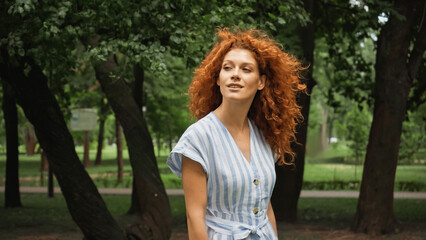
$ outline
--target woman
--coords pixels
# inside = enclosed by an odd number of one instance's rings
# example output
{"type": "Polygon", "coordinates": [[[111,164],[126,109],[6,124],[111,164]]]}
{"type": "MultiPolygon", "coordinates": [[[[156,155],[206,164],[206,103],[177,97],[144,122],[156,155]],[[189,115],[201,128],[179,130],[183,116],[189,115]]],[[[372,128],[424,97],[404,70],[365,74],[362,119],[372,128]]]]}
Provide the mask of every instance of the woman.
{"type": "Polygon", "coordinates": [[[290,147],[290,142],[294,140],[294,133],[297,120],[301,118],[300,108],[296,103],[296,94],[306,87],[299,82],[299,73],[303,68],[295,58],[283,52],[278,44],[267,36],[256,30],[230,32],[226,29],[218,31],[218,41],[196,71],[189,89],[190,100],[189,109],[198,120],[186,130],[171,153],[167,162],[172,171],[182,178],[187,214],[189,238],[194,240],[211,239],[277,239],[277,231],[274,214],[270,200],[275,181],[274,163],[285,164],[292,164],[294,154],[290,147]],[[290,156],[291,161],[285,162],[285,155],[290,156]]]}

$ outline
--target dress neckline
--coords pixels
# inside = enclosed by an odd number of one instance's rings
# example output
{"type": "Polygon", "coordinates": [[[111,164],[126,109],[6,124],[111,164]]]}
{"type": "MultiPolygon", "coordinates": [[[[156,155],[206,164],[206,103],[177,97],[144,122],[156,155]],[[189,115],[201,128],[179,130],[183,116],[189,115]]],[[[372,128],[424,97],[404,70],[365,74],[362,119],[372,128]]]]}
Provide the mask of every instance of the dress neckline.
{"type": "Polygon", "coordinates": [[[245,162],[250,166],[253,158],[252,155],[253,143],[252,145],[253,137],[253,129],[252,125],[251,120],[252,119],[248,118],[249,130],[249,142],[250,148],[249,152],[250,156],[250,159],[246,159],[246,158],[238,145],[232,135],[226,127],[219,118],[214,112],[209,113],[212,114],[216,120],[225,131],[228,136],[232,139],[232,143],[238,150],[244,161],[245,162]]]}

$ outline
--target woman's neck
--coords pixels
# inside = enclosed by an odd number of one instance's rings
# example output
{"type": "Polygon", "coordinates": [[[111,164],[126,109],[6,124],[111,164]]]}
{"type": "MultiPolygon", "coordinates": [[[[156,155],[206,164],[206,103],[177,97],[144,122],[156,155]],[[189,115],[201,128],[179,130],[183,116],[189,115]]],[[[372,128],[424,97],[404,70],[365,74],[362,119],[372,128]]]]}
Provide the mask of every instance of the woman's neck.
{"type": "Polygon", "coordinates": [[[217,109],[213,111],[214,113],[228,129],[233,129],[239,131],[244,131],[248,126],[248,117],[247,117],[250,106],[250,105],[228,103],[226,102],[222,102],[222,103],[217,109]]]}

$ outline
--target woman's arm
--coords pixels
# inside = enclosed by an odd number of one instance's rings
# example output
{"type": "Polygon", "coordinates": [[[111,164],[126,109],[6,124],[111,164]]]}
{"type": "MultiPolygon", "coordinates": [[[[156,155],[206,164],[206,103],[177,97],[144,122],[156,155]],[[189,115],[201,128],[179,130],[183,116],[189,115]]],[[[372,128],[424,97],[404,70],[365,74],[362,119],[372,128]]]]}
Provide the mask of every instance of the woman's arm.
{"type": "Polygon", "coordinates": [[[206,216],[207,196],[207,188],[206,184],[207,180],[206,174],[200,164],[182,155],[182,180],[184,192],[188,226],[189,240],[208,240],[206,225],[206,221],[205,214],[206,216]]]}
{"type": "Polygon", "coordinates": [[[271,223],[272,226],[274,230],[277,237],[278,237],[276,221],[273,209],[272,210],[272,206],[270,202],[269,203],[267,213],[268,218],[271,223]]]}

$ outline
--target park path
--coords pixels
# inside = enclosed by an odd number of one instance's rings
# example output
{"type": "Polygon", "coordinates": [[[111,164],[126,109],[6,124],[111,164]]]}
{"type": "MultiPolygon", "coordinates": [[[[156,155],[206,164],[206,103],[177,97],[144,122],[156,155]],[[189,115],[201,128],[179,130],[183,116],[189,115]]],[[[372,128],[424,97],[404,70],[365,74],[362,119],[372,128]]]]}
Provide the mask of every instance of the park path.
{"type": "MultiPolygon", "coordinates": [[[[358,198],[360,192],[356,191],[334,191],[306,190],[302,190],[301,195],[302,198],[358,198]]],[[[394,192],[394,199],[426,199],[426,192],[394,192]]],[[[106,194],[127,195],[131,194],[131,189],[127,188],[97,188],[101,194],[106,194]]],[[[20,187],[20,193],[47,193],[47,187],[20,187]]],[[[173,196],[179,195],[183,195],[183,189],[167,189],[166,191],[168,195],[173,196]]],[[[55,194],[60,192],[60,187],[55,187],[54,190],[55,194]]],[[[4,188],[2,185],[0,188],[0,192],[4,192],[4,188]]]]}

